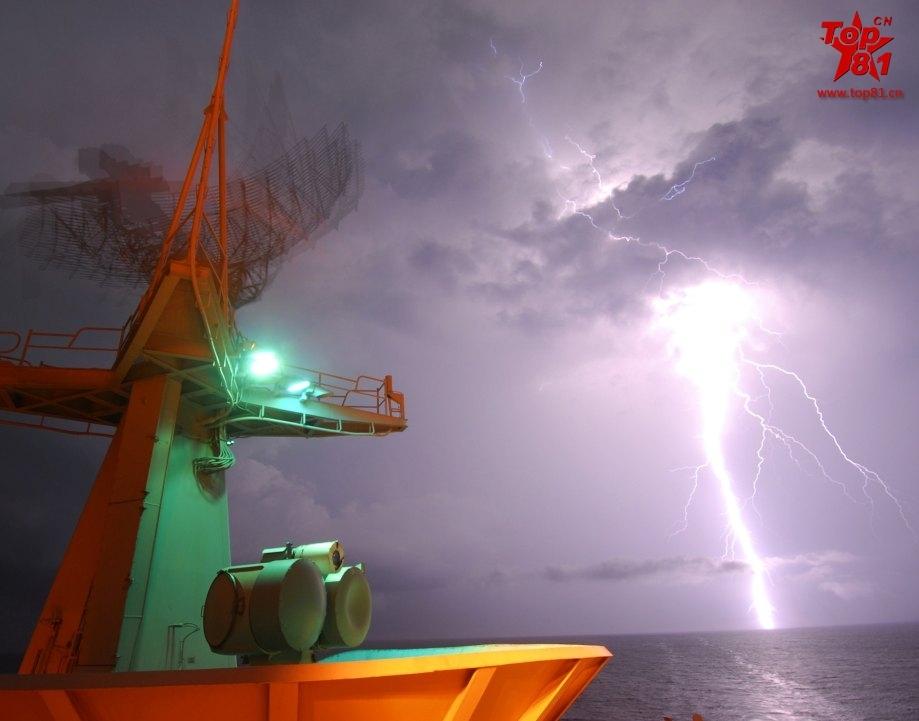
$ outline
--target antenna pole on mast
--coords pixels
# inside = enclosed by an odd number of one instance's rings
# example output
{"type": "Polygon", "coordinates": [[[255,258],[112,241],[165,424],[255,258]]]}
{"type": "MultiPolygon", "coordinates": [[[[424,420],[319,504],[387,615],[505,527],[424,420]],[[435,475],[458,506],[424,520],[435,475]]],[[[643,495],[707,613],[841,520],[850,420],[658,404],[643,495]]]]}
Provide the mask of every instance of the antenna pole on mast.
{"type": "Polygon", "coordinates": [[[169,259],[174,238],[182,226],[191,219],[186,260],[195,268],[201,226],[207,194],[213,151],[216,143],[218,152],[218,181],[219,223],[218,242],[220,253],[219,282],[224,312],[229,314],[228,285],[228,258],[227,235],[225,117],[224,89],[238,14],[239,0],[231,0],[215,84],[210,103],[204,111],[204,121],[177,200],[169,228],[164,238],[158,262],[151,281],[150,288],[154,287],[162,274],[169,259]],[[201,165],[194,206],[191,213],[183,216],[194,176],[201,165]]]}
{"type": "Polygon", "coordinates": [[[221,289],[221,299],[223,315],[226,319],[230,317],[229,282],[229,270],[228,225],[226,201],[227,197],[226,186],[226,142],[225,127],[227,116],[222,102],[217,124],[218,146],[218,183],[219,225],[218,240],[220,251],[219,285],[221,289]]]}

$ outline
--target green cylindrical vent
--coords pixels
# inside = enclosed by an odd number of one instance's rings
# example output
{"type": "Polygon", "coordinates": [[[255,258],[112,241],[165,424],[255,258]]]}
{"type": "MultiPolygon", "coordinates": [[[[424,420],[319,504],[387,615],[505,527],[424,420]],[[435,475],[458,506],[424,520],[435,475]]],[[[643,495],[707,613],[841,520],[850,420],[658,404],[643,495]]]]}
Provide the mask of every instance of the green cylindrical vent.
{"type": "Polygon", "coordinates": [[[323,585],[323,578],[314,564],[303,559],[268,562],[259,574],[253,587],[250,599],[249,621],[253,636],[259,647],[270,653],[282,651],[301,651],[309,649],[317,640],[323,625],[327,605],[323,585]]]}
{"type": "Polygon", "coordinates": [[[219,572],[210,587],[204,606],[204,634],[213,651],[223,654],[268,655],[306,651],[315,644],[322,629],[326,613],[327,595],[322,574],[312,562],[304,559],[288,559],[247,566],[228,567],[219,572]]]}
{"type": "Polygon", "coordinates": [[[325,585],[327,597],[327,615],[317,645],[322,648],[358,646],[365,639],[370,627],[372,608],[370,588],[362,568],[355,566],[346,566],[325,577],[325,585]]]}
{"type": "Polygon", "coordinates": [[[213,651],[220,654],[231,655],[261,652],[252,636],[249,624],[248,600],[257,576],[264,566],[260,564],[246,566],[230,567],[219,571],[208,590],[203,611],[203,627],[205,638],[213,651]]]}

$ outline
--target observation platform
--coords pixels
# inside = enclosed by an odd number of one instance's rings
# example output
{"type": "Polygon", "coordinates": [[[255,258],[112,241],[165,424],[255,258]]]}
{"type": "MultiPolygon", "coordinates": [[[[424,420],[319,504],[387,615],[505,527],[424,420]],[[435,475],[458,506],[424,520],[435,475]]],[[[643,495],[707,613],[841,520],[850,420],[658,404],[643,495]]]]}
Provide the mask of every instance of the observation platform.
{"type": "Polygon", "coordinates": [[[185,404],[193,408],[195,416],[226,424],[228,438],[256,435],[312,437],[339,435],[384,435],[406,429],[403,395],[393,389],[392,378],[363,375],[353,378],[290,365],[282,368],[282,376],[308,380],[319,397],[304,399],[285,393],[282,386],[240,384],[233,402],[212,362],[198,358],[151,351],[123,377],[115,366],[100,366],[107,356],[114,363],[124,340],[124,328],[86,327],[71,333],[31,331],[25,334],[0,330],[0,423],[84,435],[112,436],[127,407],[132,381],[151,375],[165,374],[181,381],[185,404]]]}
{"type": "Polygon", "coordinates": [[[124,327],[84,327],[72,333],[29,331],[25,336],[13,331],[0,331],[0,423],[80,434],[112,436],[127,407],[132,382],[161,374],[180,381],[183,404],[178,427],[189,435],[204,436],[217,426],[224,427],[227,438],[257,435],[315,437],[342,435],[384,435],[406,429],[404,395],[394,390],[391,376],[380,378],[364,375],[353,378],[295,366],[281,367],[272,379],[251,377],[242,366],[250,343],[239,336],[212,266],[171,260],[166,271],[151,286],[124,327]],[[292,395],[287,388],[291,378],[308,385],[310,393],[292,395]]]}

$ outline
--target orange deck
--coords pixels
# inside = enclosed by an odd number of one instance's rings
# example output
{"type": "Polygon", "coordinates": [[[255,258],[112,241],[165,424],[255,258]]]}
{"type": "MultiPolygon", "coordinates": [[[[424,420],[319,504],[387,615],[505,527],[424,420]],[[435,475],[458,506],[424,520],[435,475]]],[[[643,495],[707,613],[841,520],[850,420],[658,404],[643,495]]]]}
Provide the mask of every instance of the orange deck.
{"type": "Polygon", "coordinates": [[[27,719],[31,721],[148,721],[213,719],[223,721],[513,721],[552,721],[559,718],[612,655],[601,646],[563,645],[493,645],[431,651],[395,652],[398,657],[386,657],[387,652],[358,652],[368,660],[333,660],[312,664],[184,671],[53,675],[0,676],[0,718],[27,719]]]}

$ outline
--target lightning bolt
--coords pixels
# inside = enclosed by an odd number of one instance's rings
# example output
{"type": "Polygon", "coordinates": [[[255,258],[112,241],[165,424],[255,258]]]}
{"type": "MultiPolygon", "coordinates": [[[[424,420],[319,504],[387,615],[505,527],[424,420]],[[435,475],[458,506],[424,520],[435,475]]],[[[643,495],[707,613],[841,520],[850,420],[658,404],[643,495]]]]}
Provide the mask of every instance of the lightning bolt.
{"type": "Polygon", "coordinates": [[[543,62],[540,60],[535,71],[528,73],[525,72],[525,63],[521,61],[517,77],[507,76],[508,81],[509,80],[517,86],[521,99],[521,103],[525,105],[527,101],[524,89],[526,81],[540,73],[543,68],[543,62]]]}
{"type": "MultiPolygon", "coordinates": [[[[893,492],[889,484],[879,473],[851,457],[841,444],[837,436],[829,427],[819,401],[811,392],[799,374],[775,364],[757,362],[744,358],[743,361],[756,369],[764,379],[764,371],[771,371],[792,380],[802,395],[810,404],[820,428],[825,435],[831,442],[838,456],[850,467],[855,470],[862,479],[861,488],[874,516],[875,504],[870,492],[870,487],[877,487],[896,508],[901,520],[909,531],[915,536],[915,531],[900,500],[893,492]]],[[[788,436],[796,444],[800,446],[815,460],[823,476],[844,488],[845,493],[849,499],[854,501],[842,483],[831,478],[817,458],[811,451],[794,439],[788,436]]]]}
{"type": "MultiPolygon", "coordinates": [[[[587,220],[592,227],[606,234],[608,241],[632,243],[658,251],[661,255],[652,278],[658,277],[661,292],[666,272],[666,265],[675,257],[693,263],[700,264],[707,272],[725,280],[735,280],[745,283],[750,283],[738,274],[724,273],[700,256],[691,255],[677,248],[672,248],[657,242],[644,241],[638,236],[620,235],[599,226],[590,213],[582,210],[574,199],[566,197],[557,190],[564,203],[560,218],[564,215],[566,210],[587,220]]],[[[612,200],[613,187],[604,183],[601,173],[595,164],[598,154],[588,152],[579,142],[566,135],[565,140],[577,149],[578,153],[586,159],[588,168],[596,181],[598,190],[603,194],[600,204],[609,203],[620,221],[633,219],[636,214],[625,216],[612,200]]],[[[695,163],[690,177],[684,181],[673,186],[661,200],[668,200],[684,192],[687,186],[693,179],[697,168],[717,159],[714,157],[695,163]]]]}
{"type": "MultiPolygon", "coordinates": [[[[517,76],[504,76],[516,86],[520,95],[522,110],[528,124],[533,131],[539,142],[544,156],[548,159],[553,159],[554,151],[552,146],[545,134],[541,132],[528,109],[525,88],[527,81],[541,72],[544,66],[542,60],[538,61],[538,65],[534,71],[527,73],[525,62],[521,60],[517,76]]],[[[492,37],[489,42],[493,55],[496,59],[499,54],[492,37]]]]}
{"type": "MultiPolygon", "coordinates": [[[[698,485],[698,476],[703,468],[708,469],[717,481],[727,521],[726,553],[734,557],[737,544],[752,575],[751,586],[752,603],[760,628],[771,629],[775,627],[774,608],[767,593],[765,564],[758,552],[751,532],[744,518],[741,503],[734,489],[734,483],[725,458],[724,439],[730,411],[731,399],[740,383],[739,353],[746,335],[750,314],[750,303],[739,285],[720,281],[706,283],[657,297],[653,304],[657,321],[669,334],[669,349],[676,359],[677,370],[697,388],[705,463],[696,469],[693,495],[698,485]]],[[[683,513],[688,516],[688,502],[683,513]]]]}
{"type": "Polygon", "coordinates": [[[770,421],[774,406],[772,399],[772,388],[767,382],[762,365],[743,358],[744,362],[754,367],[757,371],[760,383],[766,392],[755,398],[738,388],[734,390],[742,400],[745,413],[756,421],[760,429],[760,442],[756,450],[757,461],[752,481],[752,492],[749,500],[754,503],[758,485],[765,463],[765,449],[770,438],[779,443],[786,451],[790,459],[800,469],[806,473],[795,451],[803,452],[818,470],[824,480],[839,487],[844,496],[853,503],[857,503],[856,499],[851,495],[846,484],[831,476],[826,469],[819,457],[797,438],[770,421]],[[769,404],[769,414],[765,415],[755,409],[755,403],[765,397],[769,404]]]}
{"type": "Polygon", "coordinates": [[[669,201],[682,194],[686,191],[686,188],[694,178],[698,168],[708,163],[716,161],[716,157],[712,157],[705,160],[699,161],[695,163],[688,178],[682,182],[674,184],[660,200],[669,201]]]}
{"type": "MultiPolygon", "coordinates": [[[[676,470],[691,471],[691,488],[683,508],[682,521],[670,537],[688,529],[690,510],[705,473],[716,479],[726,519],[724,556],[734,558],[739,551],[751,573],[751,606],[762,629],[776,628],[776,611],[768,592],[768,571],[744,515],[748,503],[759,516],[754,500],[766,465],[768,448],[776,443],[801,470],[806,472],[804,461],[825,481],[837,487],[848,500],[856,502],[847,484],[830,474],[820,456],[804,442],[773,420],[775,409],[771,376],[790,380],[810,406],[819,429],[830,442],[839,458],[861,478],[861,487],[874,519],[875,501],[870,489],[875,488],[894,505],[905,527],[916,536],[903,505],[881,474],[853,458],[827,424],[822,406],[799,374],[776,364],[754,360],[745,354],[745,342],[753,330],[778,338],[779,334],[765,327],[754,311],[751,290],[758,286],[737,273],[723,271],[703,257],[657,242],[603,228],[581,202],[555,189],[563,204],[557,220],[569,215],[582,218],[611,242],[634,244],[657,251],[659,258],[649,280],[657,280],[657,294],[653,302],[656,326],[666,328],[669,333],[668,347],[676,360],[676,369],[694,385],[698,395],[704,463],[676,470]],[[725,457],[724,442],[731,410],[736,403],[759,430],[759,440],[752,454],[751,493],[741,502],[725,457]],[[711,280],[675,291],[664,292],[668,265],[675,260],[698,265],[711,280]],[[753,369],[758,386],[756,392],[744,387],[742,370],[753,369]]],[[[616,213],[617,222],[629,220],[613,202],[613,187],[606,184],[596,164],[597,156],[568,135],[564,138],[584,160],[601,196],[589,206],[609,204],[616,213]]],[[[673,184],[659,200],[666,203],[685,193],[702,166],[717,161],[715,156],[695,162],[687,179],[673,184]]],[[[524,85],[544,68],[541,60],[536,70],[527,74],[522,62],[517,76],[507,78],[517,86],[523,106],[528,105],[524,85]]],[[[545,149],[550,146],[525,107],[525,116],[545,149]]]]}
{"type": "Polygon", "coordinates": [[[753,296],[744,284],[713,280],[658,296],[653,303],[657,325],[668,331],[668,348],[675,359],[677,370],[696,387],[698,394],[705,462],[693,468],[693,484],[683,511],[683,522],[673,535],[687,529],[690,508],[703,472],[710,472],[717,480],[726,517],[725,554],[733,558],[739,550],[752,575],[751,590],[752,605],[761,628],[775,628],[775,611],[767,590],[767,572],[743,513],[746,503],[741,503],[725,458],[724,441],[733,398],[760,429],[760,440],[753,454],[752,492],[747,500],[753,502],[766,461],[766,448],[770,441],[778,443],[800,468],[802,458],[809,460],[825,480],[837,486],[850,501],[856,502],[846,483],[831,476],[817,452],[773,421],[773,390],[768,378],[770,373],[791,381],[811,407],[820,432],[830,441],[835,452],[860,478],[863,494],[874,515],[874,499],[869,490],[876,488],[894,505],[904,525],[915,538],[915,533],[901,501],[879,473],[852,457],[828,424],[821,404],[799,374],[781,366],[752,359],[746,353],[747,340],[755,333],[765,330],[755,311],[753,296]],[[743,385],[743,369],[752,369],[762,392],[756,396],[743,385]],[[758,403],[767,402],[767,412],[759,411],[758,403]]]}
{"type": "Polygon", "coordinates": [[[691,471],[692,486],[683,507],[682,518],[680,525],[669,535],[671,539],[677,535],[687,530],[689,525],[689,512],[693,502],[695,495],[699,487],[702,473],[708,466],[707,462],[694,466],[689,466],[673,469],[672,472],[687,471],[691,471]]]}

